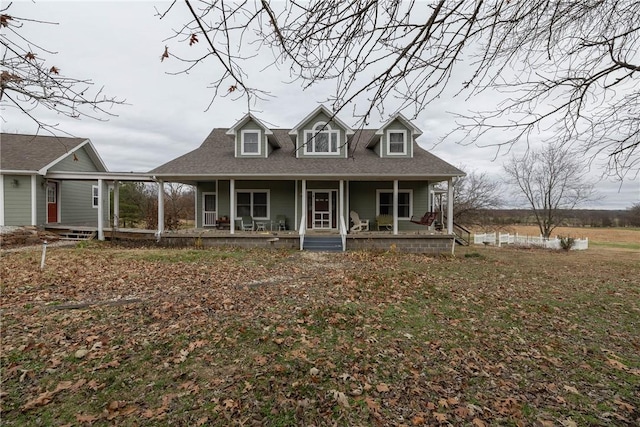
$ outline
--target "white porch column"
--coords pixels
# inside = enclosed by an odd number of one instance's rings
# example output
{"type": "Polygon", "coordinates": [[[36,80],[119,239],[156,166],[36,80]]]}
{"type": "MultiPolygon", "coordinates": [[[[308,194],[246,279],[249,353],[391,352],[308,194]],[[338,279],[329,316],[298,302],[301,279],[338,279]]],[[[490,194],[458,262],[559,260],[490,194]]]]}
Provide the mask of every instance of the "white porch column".
{"type": "Polygon", "coordinates": [[[98,189],[98,211],[97,215],[98,215],[97,221],[98,229],[98,240],[103,241],[105,240],[104,233],[104,211],[103,190],[104,184],[103,179],[98,179],[97,183],[98,189]]]}
{"type": "Polygon", "coordinates": [[[398,180],[394,180],[393,183],[393,234],[396,235],[398,234],[398,180]]]}
{"type": "MultiPolygon", "coordinates": [[[[31,175],[31,225],[36,226],[37,224],[37,175],[31,175]]],[[[45,203],[45,216],[47,211],[46,202],[45,203]]],[[[60,201],[56,199],[59,205],[60,201]]],[[[55,197],[58,197],[57,193],[55,197]]],[[[60,221],[60,218],[57,219],[60,221]]]]}
{"type": "Polygon", "coordinates": [[[448,182],[447,205],[447,234],[453,234],[453,189],[454,191],[453,184],[453,179],[449,177],[448,182]]]}
{"type": "Polygon", "coordinates": [[[0,174],[0,226],[4,226],[5,225],[5,221],[4,200],[4,175],[0,174]]]}
{"type": "Polygon", "coordinates": [[[118,230],[119,224],[119,219],[120,221],[119,214],[119,182],[117,179],[114,183],[113,196],[114,194],[113,217],[113,227],[118,230]]]}
{"type": "Polygon", "coordinates": [[[231,178],[230,183],[230,192],[229,196],[230,202],[230,234],[235,234],[235,220],[236,220],[235,216],[236,212],[235,205],[236,204],[235,197],[235,180],[231,178]]]}
{"type": "Polygon", "coordinates": [[[344,207],[345,203],[344,198],[344,181],[340,179],[339,184],[339,215],[343,223],[344,221],[346,227],[346,219],[344,213],[345,212],[344,207]]]}
{"type": "Polygon", "coordinates": [[[304,178],[302,181],[302,187],[301,208],[301,219],[305,217],[305,229],[306,227],[306,223],[309,221],[306,219],[307,211],[307,190],[306,181],[304,178]]]}
{"type": "Polygon", "coordinates": [[[293,228],[296,232],[298,229],[299,222],[298,211],[298,200],[297,196],[298,192],[298,180],[295,180],[294,187],[294,221],[293,228]]]}
{"type": "Polygon", "coordinates": [[[157,231],[159,237],[164,231],[164,182],[161,180],[157,181],[158,187],[158,218],[157,231]]]}
{"type": "Polygon", "coordinates": [[[347,228],[348,230],[350,227],[350,190],[349,192],[350,185],[350,181],[346,180],[345,183],[346,188],[345,191],[345,220],[347,228]]]}

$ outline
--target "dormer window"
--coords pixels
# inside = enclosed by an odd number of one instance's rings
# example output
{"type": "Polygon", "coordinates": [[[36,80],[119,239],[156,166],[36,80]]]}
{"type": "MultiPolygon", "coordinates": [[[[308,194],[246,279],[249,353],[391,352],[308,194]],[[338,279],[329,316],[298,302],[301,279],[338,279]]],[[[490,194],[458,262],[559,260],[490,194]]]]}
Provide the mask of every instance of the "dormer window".
{"type": "Polygon", "coordinates": [[[407,155],[407,136],[406,131],[402,130],[388,130],[387,133],[387,140],[388,144],[387,153],[389,155],[407,155]]]}
{"type": "Polygon", "coordinates": [[[305,152],[308,154],[339,154],[338,139],[339,130],[333,130],[329,124],[320,122],[315,125],[313,129],[305,131],[305,152]]]}
{"type": "Polygon", "coordinates": [[[256,130],[243,130],[241,133],[241,153],[249,155],[261,155],[260,144],[260,131],[256,130]]]}

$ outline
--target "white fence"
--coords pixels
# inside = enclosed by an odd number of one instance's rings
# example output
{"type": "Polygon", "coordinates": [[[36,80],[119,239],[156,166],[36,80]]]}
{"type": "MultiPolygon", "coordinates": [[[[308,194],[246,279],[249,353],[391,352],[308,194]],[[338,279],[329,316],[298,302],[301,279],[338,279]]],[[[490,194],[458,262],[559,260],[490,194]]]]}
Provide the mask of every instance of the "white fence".
{"type": "MultiPolygon", "coordinates": [[[[535,246],[552,249],[561,249],[560,239],[559,237],[551,238],[544,238],[542,235],[538,236],[521,236],[517,234],[501,233],[492,232],[492,233],[473,234],[473,240],[474,244],[494,245],[501,246],[504,244],[512,244],[522,246],[535,246]]],[[[588,238],[583,239],[575,239],[571,250],[584,250],[588,249],[588,238]]]]}

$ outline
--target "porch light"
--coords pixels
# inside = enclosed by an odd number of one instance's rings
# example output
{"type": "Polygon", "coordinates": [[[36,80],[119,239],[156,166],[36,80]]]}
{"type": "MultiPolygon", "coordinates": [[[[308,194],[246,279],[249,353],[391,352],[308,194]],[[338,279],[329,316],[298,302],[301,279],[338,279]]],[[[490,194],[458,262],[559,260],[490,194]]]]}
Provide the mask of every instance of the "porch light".
{"type": "Polygon", "coordinates": [[[18,180],[14,178],[13,180],[12,178],[11,185],[13,188],[17,188],[19,186],[19,182],[18,180]]]}

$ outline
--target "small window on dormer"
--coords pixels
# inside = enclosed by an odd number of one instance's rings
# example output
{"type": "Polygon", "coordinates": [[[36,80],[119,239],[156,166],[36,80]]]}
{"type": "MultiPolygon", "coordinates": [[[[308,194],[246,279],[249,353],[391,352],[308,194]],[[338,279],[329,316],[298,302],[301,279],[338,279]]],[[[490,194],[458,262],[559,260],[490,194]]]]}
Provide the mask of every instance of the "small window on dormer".
{"type": "Polygon", "coordinates": [[[388,137],[388,155],[399,155],[407,153],[406,131],[388,131],[387,135],[388,137]]]}
{"type": "Polygon", "coordinates": [[[338,142],[338,131],[331,128],[329,124],[319,123],[315,125],[313,130],[307,131],[305,133],[305,151],[309,154],[335,154],[339,153],[338,142]]]}
{"type": "Polygon", "coordinates": [[[243,130],[241,133],[242,140],[241,143],[242,150],[242,154],[259,155],[261,150],[260,149],[260,132],[256,130],[243,130]]]}

